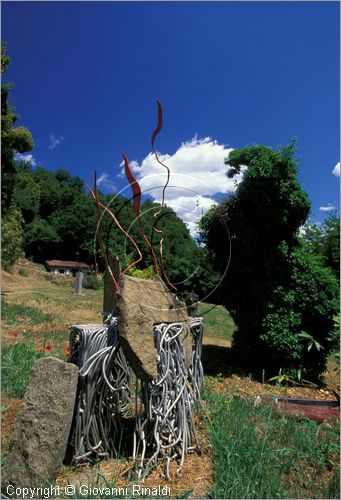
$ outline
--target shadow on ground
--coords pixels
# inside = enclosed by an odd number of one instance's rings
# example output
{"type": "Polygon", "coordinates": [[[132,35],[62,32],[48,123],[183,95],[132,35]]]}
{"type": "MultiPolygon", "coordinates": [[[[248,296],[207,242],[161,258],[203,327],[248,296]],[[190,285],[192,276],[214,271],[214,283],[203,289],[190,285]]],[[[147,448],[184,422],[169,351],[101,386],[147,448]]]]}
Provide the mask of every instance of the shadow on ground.
{"type": "Polygon", "coordinates": [[[216,375],[230,376],[234,373],[240,373],[240,369],[234,365],[233,360],[233,356],[231,347],[213,345],[209,344],[203,345],[202,356],[202,362],[203,366],[204,374],[210,376],[218,376],[216,375]]]}

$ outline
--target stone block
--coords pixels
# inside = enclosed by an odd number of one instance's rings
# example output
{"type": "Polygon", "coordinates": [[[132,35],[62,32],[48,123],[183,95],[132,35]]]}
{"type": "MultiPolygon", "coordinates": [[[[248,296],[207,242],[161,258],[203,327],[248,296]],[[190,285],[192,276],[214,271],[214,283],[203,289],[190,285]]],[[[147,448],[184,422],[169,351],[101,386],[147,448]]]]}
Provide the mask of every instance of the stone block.
{"type": "Polygon", "coordinates": [[[62,464],[66,450],[73,415],[78,379],[78,367],[73,364],[64,362],[51,356],[37,360],[33,367],[30,379],[9,445],[9,451],[3,473],[2,482],[2,489],[5,493],[7,485],[12,485],[17,488],[46,486],[54,482],[62,464]]]}
{"type": "MultiPolygon", "coordinates": [[[[183,323],[188,326],[189,320],[186,305],[177,299],[175,295],[169,291],[159,276],[155,276],[153,280],[144,280],[128,276],[122,276],[120,280],[120,290],[117,295],[118,323],[120,338],[125,355],[137,376],[143,380],[157,377],[156,351],[154,342],[153,325],[161,323],[183,323]]],[[[187,334],[184,339],[190,338],[187,334]]]]}

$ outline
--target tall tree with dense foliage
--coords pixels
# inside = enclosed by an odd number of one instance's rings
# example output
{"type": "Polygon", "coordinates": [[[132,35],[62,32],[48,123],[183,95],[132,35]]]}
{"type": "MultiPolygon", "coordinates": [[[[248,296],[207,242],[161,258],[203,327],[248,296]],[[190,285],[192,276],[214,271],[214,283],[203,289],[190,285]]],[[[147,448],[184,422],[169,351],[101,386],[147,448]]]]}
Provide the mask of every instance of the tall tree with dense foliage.
{"type": "MultiPolygon", "coordinates": [[[[31,133],[24,127],[13,127],[18,117],[13,111],[13,107],[9,104],[8,99],[9,93],[12,87],[9,83],[1,83],[1,207],[2,215],[1,219],[2,227],[2,264],[4,267],[12,265],[18,257],[23,256],[23,243],[24,239],[23,228],[24,221],[20,207],[13,195],[16,183],[17,174],[16,163],[14,157],[15,152],[23,153],[33,149],[33,141],[31,133]]],[[[21,186],[17,193],[20,200],[30,212],[31,207],[29,207],[26,199],[22,196],[25,183],[26,180],[29,184],[26,185],[27,190],[34,198],[34,189],[30,191],[29,189],[30,179],[21,178],[21,186]]],[[[6,53],[5,45],[1,42],[1,76],[3,77],[10,63],[10,58],[6,53]]]]}
{"type": "Polygon", "coordinates": [[[299,229],[306,221],[310,208],[308,196],[302,189],[297,178],[297,167],[294,157],[294,144],[276,151],[268,147],[258,145],[232,151],[225,162],[229,167],[228,176],[233,177],[245,167],[243,178],[236,191],[235,195],[207,214],[202,221],[202,234],[217,269],[223,274],[227,261],[231,258],[229,269],[220,287],[220,300],[230,312],[236,324],[233,345],[235,356],[246,369],[260,374],[264,369],[268,376],[278,374],[279,370],[292,374],[301,371],[308,377],[316,379],[324,370],[327,355],[332,345],[328,338],[334,326],[333,317],[337,309],[337,283],[329,270],[321,268],[316,258],[305,251],[299,237],[299,229]],[[231,236],[231,254],[226,241],[231,236]]]}
{"type": "MultiPolygon", "coordinates": [[[[14,158],[14,152],[24,153],[33,149],[34,145],[31,133],[24,127],[15,127],[14,125],[19,116],[13,112],[13,108],[8,101],[9,92],[13,86],[9,83],[1,83],[1,144],[2,186],[1,190],[2,202],[2,211],[4,215],[11,205],[16,173],[16,168],[14,158]]],[[[10,58],[6,53],[5,45],[1,43],[1,76],[3,77],[10,63],[10,58]]]]}
{"type": "Polygon", "coordinates": [[[13,263],[18,259],[24,256],[23,247],[23,241],[24,237],[23,228],[23,219],[20,211],[17,207],[13,206],[11,208],[2,219],[1,224],[1,243],[2,263],[2,267],[8,270],[13,263]]]}

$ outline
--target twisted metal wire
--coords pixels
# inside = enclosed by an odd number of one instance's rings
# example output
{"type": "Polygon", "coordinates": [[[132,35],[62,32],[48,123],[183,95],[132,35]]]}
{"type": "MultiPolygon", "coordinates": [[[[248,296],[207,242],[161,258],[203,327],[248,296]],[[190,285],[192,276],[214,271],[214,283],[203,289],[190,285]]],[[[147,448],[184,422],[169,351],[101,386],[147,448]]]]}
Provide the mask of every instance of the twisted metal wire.
{"type": "MultiPolygon", "coordinates": [[[[143,382],[136,377],[135,402],[134,406],[135,426],[132,455],[135,463],[135,474],[139,478],[145,477],[160,461],[164,463],[164,477],[170,478],[170,463],[176,459],[179,476],[186,454],[198,449],[193,417],[196,401],[199,397],[203,382],[203,371],[201,361],[203,326],[202,318],[191,318],[189,325],[193,340],[192,359],[191,366],[187,366],[183,341],[185,324],[179,323],[153,325],[157,362],[158,376],[156,380],[143,382]]],[[[77,464],[92,458],[104,458],[114,455],[118,437],[122,438],[123,427],[121,418],[132,416],[131,377],[131,370],[120,345],[117,318],[110,318],[108,324],[100,325],[73,326],[70,333],[71,361],[79,366],[79,383],[73,424],[72,441],[74,447],[73,462],[77,464]]]]}
{"type": "Polygon", "coordinates": [[[79,381],[74,416],[73,432],[71,439],[73,449],[73,462],[77,464],[86,459],[113,456],[122,433],[122,426],[121,417],[131,416],[131,369],[128,364],[119,341],[117,319],[113,319],[109,325],[99,325],[73,326],[70,333],[71,361],[79,366],[79,381]]]}
{"type": "Polygon", "coordinates": [[[188,367],[186,361],[182,338],[185,326],[181,323],[163,324],[154,325],[154,337],[157,354],[158,379],[142,383],[137,381],[135,401],[136,411],[136,422],[134,440],[133,458],[135,462],[135,471],[138,478],[143,478],[162,460],[164,467],[163,475],[168,480],[170,476],[170,465],[173,460],[177,461],[176,475],[180,475],[185,456],[198,448],[193,417],[196,401],[199,397],[203,382],[203,371],[201,363],[201,351],[203,331],[202,318],[191,318],[190,323],[190,330],[193,336],[192,366],[188,367]]]}
{"type": "Polygon", "coordinates": [[[190,368],[190,374],[191,382],[193,386],[195,400],[200,399],[200,395],[203,388],[204,379],[204,375],[202,363],[202,349],[204,329],[203,324],[203,319],[198,317],[190,318],[190,329],[193,339],[192,364],[190,368]]]}

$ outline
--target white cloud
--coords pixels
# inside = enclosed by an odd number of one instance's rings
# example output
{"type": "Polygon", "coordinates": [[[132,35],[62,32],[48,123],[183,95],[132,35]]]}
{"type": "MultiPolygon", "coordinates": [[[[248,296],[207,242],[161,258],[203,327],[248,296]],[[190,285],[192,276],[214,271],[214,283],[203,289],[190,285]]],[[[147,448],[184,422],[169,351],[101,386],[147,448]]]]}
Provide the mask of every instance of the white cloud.
{"type": "Polygon", "coordinates": [[[336,206],[329,204],[327,206],[323,206],[319,207],[319,210],[324,212],[328,212],[331,211],[336,210],[336,206]]]}
{"type": "Polygon", "coordinates": [[[23,162],[28,163],[32,165],[32,167],[36,166],[36,161],[32,154],[24,153],[24,154],[16,152],[14,156],[14,159],[19,162],[23,162]]]}
{"type": "Polygon", "coordinates": [[[334,175],[340,177],[340,162],[338,162],[334,168],[332,172],[333,174],[334,175]]]}
{"type": "Polygon", "coordinates": [[[215,200],[209,197],[205,197],[200,195],[196,196],[181,196],[168,200],[167,191],[166,192],[166,204],[174,210],[181,219],[185,222],[189,229],[192,236],[195,236],[197,229],[197,222],[202,216],[205,213],[214,205],[218,203],[215,200]]]}
{"type": "Polygon", "coordinates": [[[116,187],[114,183],[106,172],[104,172],[100,174],[100,175],[97,179],[97,186],[102,188],[103,189],[111,191],[111,192],[116,190],[116,187]]]}
{"type": "MultiPolygon", "coordinates": [[[[122,178],[126,178],[125,173],[124,161],[122,159],[122,162],[118,165],[121,167],[121,171],[120,174],[117,174],[117,177],[122,178]]],[[[137,161],[134,160],[130,161],[129,159],[129,164],[132,170],[134,171],[138,169],[139,165],[137,161]]]]}
{"type": "MultiPolygon", "coordinates": [[[[159,160],[169,167],[170,173],[170,180],[165,192],[165,204],[173,208],[188,226],[193,236],[195,235],[196,223],[208,210],[216,202],[213,197],[218,194],[230,194],[234,192],[242,177],[242,173],[230,180],[226,175],[228,167],[224,164],[224,160],[232,150],[228,148],[209,137],[201,139],[195,137],[180,146],[174,154],[159,154],[159,160]]],[[[139,180],[142,192],[150,195],[159,204],[162,200],[162,191],[167,179],[167,170],[156,161],[154,154],[150,153],[139,163],[135,161],[130,162],[131,167],[139,180]]]]}
{"type": "Polygon", "coordinates": [[[52,152],[64,139],[64,137],[63,136],[57,137],[52,133],[50,133],[49,139],[50,145],[49,143],[49,148],[52,152]]]}

